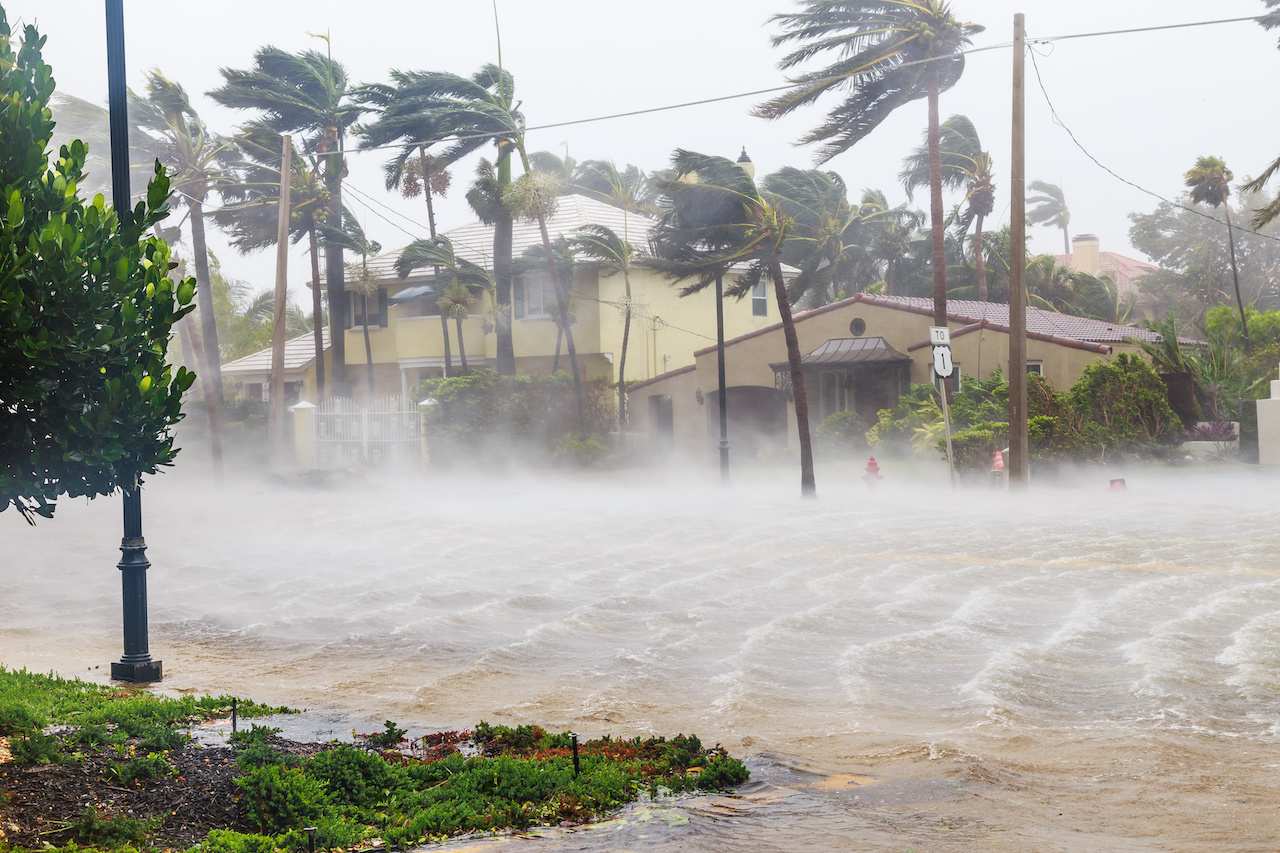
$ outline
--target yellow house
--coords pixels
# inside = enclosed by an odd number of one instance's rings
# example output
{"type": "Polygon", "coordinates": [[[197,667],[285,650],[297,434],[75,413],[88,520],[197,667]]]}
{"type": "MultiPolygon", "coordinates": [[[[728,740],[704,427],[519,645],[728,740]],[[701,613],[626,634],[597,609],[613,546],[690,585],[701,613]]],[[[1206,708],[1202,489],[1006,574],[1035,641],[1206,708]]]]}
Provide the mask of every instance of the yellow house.
{"type": "MultiPolygon", "coordinates": [[[[859,294],[843,301],[795,314],[794,319],[803,359],[811,427],[835,412],[853,410],[874,422],[878,409],[891,408],[910,384],[934,381],[929,329],[933,322],[932,299],[859,294]]],[[[789,399],[791,382],[780,322],[725,340],[726,390],[730,442],[749,456],[767,445],[796,447],[797,425],[789,399]]],[[[719,435],[717,350],[714,345],[699,348],[688,366],[631,386],[628,393],[634,431],[647,431],[650,446],[697,454],[714,451],[719,435]]],[[[1090,362],[1122,352],[1141,352],[1134,340],[1160,340],[1155,332],[1036,309],[1027,308],[1027,367],[1064,391],[1072,385],[1090,362]]],[[[950,300],[947,308],[955,373],[952,381],[986,378],[997,368],[1007,373],[1010,341],[1008,304],[950,300]]]]}
{"type": "MultiPolygon", "coordinates": [[[[430,287],[434,275],[429,268],[401,280],[393,269],[398,250],[384,253],[370,263],[378,278],[376,295],[361,297],[349,279],[344,315],[347,386],[359,401],[367,397],[365,330],[374,370],[374,396],[408,395],[421,379],[442,376],[445,366],[444,330],[430,287]]],[[[632,317],[624,379],[647,380],[692,364],[695,351],[715,341],[716,315],[713,289],[682,298],[672,282],[651,271],[640,269],[631,271],[632,317]]],[[[625,285],[622,273],[604,276],[596,266],[579,262],[570,289],[571,311],[577,318],[572,328],[583,377],[616,382],[623,337],[625,285]]],[[[553,318],[554,296],[546,274],[519,275],[513,287],[513,339],[517,374],[550,374],[557,346],[557,327],[553,318]]],[[[552,240],[590,224],[606,226],[644,253],[657,220],[578,195],[561,196],[557,212],[547,222],[552,240]]],[[[460,348],[455,321],[447,322],[453,369],[461,367],[460,350],[465,351],[468,367],[492,367],[496,360],[496,334],[485,329],[490,303],[486,297],[463,322],[460,348]]],[[[725,302],[725,336],[741,336],[767,327],[778,319],[768,288],[762,286],[749,298],[725,302]]],[[[475,223],[446,232],[458,256],[492,270],[493,228],[475,223]]],[[[542,245],[537,222],[516,222],[513,231],[513,257],[519,258],[528,247],[542,245]]],[[[567,350],[562,347],[559,369],[569,369],[567,350]]]]}

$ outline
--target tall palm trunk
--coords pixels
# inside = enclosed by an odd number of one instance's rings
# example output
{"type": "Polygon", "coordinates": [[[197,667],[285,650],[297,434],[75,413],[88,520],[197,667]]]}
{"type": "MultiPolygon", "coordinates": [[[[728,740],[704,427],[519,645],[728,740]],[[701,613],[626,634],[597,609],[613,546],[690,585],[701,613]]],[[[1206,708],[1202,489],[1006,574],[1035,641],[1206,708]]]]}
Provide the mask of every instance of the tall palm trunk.
{"type": "Polygon", "coordinates": [[[942,171],[940,150],[939,91],[936,71],[930,70],[928,74],[928,144],[930,179],[930,215],[932,246],[932,260],[934,284],[934,309],[933,318],[935,326],[946,326],[946,301],[947,297],[943,200],[942,195],[942,171]]]}
{"type": "Polygon", "coordinates": [[[373,366],[371,352],[371,344],[369,330],[369,320],[367,308],[367,295],[362,292],[361,297],[363,337],[365,348],[367,383],[369,404],[372,405],[374,397],[374,385],[373,366]]]}
{"type": "MultiPolygon", "coordinates": [[[[326,284],[330,308],[330,342],[332,357],[332,392],[335,396],[342,395],[346,390],[344,314],[348,298],[344,288],[345,272],[342,247],[330,244],[325,246],[326,266],[326,284]]],[[[324,179],[330,195],[326,221],[329,226],[340,232],[342,225],[341,217],[342,211],[341,189],[342,175],[342,156],[337,150],[339,140],[336,128],[330,128],[325,140],[326,145],[324,179]]]]}
{"type": "MultiPolygon", "coordinates": [[[[516,374],[513,337],[512,287],[513,222],[509,211],[501,210],[496,218],[494,232],[494,252],[493,269],[497,305],[496,330],[496,369],[498,374],[512,376],[516,374]]],[[[509,148],[500,147],[497,166],[499,189],[504,190],[510,184],[511,160],[509,148]]]]}
{"type": "Polygon", "coordinates": [[[325,399],[325,373],[323,335],[323,307],[319,263],[319,251],[317,230],[313,220],[308,230],[312,280],[313,334],[315,354],[317,403],[325,399]]]}
{"type": "Polygon", "coordinates": [[[223,398],[218,337],[209,270],[202,203],[193,199],[188,199],[192,237],[192,245],[198,288],[198,304],[201,322],[206,369],[213,391],[213,401],[217,406],[223,402],[223,398]]]}
{"type": "Polygon", "coordinates": [[[1228,233],[1230,256],[1234,288],[1241,320],[1245,351],[1249,352],[1251,348],[1246,319],[1239,283],[1234,239],[1229,210],[1229,202],[1224,199],[1223,206],[1228,233]]]}
{"type": "Polygon", "coordinates": [[[197,325],[190,316],[183,318],[184,327],[183,332],[190,335],[196,359],[197,370],[206,407],[209,427],[211,453],[215,483],[221,487],[223,480],[223,454],[220,430],[219,412],[209,372],[206,368],[203,342],[197,325]]]}
{"type": "Polygon", "coordinates": [[[978,289],[979,301],[988,302],[988,294],[983,241],[983,224],[984,216],[980,214],[975,217],[974,253],[978,279],[978,289]]]}
{"type": "Polygon", "coordinates": [[[776,252],[770,256],[769,267],[775,288],[775,295],[786,343],[800,450],[801,472],[801,497],[814,497],[816,493],[808,405],[800,349],[780,264],[780,254],[776,252]]]}
{"type": "Polygon", "coordinates": [[[618,396],[619,440],[621,447],[625,450],[628,419],[627,414],[626,401],[625,368],[632,312],[631,307],[629,277],[628,275],[627,294],[627,304],[624,314],[624,331],[618,369],[618,396]]]}
{"type": "MultiPolygon", "coordinates": [[[[448,325],[448,316],[438,307],[438,296],[437,298],[437,311],[439,312],[441,321],[444,353],[444,375],[447,379],[453,375],[450,342],[450,335],[448,325]]],[[[459,341],[461,346],[461,337],[459,341]]]]}
{"type": "Polygon", "coordinates": [[[458,345],[462,375],[469,375],[469,368],[465,348],[465,343],[463,337],[463,317],[459,315],[454,316],[457,333],[458,345]]]}
{"type": "Polygon", "coordinates": [[[565,287],[562,283],[556,266],[544,214],[539,210],[537,217],[538,224],[546,255],[559,311],[565,319],[562,329],[569,358],[574,385],[578,416],[580,437],[586,437],[584,396],[581,377],[569,315],[565,287]]]}

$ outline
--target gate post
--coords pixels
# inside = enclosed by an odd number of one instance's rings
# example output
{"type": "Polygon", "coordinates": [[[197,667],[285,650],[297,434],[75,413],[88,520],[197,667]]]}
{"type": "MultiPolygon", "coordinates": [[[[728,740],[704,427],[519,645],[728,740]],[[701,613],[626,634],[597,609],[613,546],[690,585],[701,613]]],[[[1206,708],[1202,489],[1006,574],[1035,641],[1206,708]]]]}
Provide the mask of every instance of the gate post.
{"type": "Polygon", "coordinates": [[[315,468],[314,441],[314,417],[316,410],[316,405],[304,401],[289,408],[294,420],[294,447],[296,464],[302,470],[309,470],[315,468]]]}

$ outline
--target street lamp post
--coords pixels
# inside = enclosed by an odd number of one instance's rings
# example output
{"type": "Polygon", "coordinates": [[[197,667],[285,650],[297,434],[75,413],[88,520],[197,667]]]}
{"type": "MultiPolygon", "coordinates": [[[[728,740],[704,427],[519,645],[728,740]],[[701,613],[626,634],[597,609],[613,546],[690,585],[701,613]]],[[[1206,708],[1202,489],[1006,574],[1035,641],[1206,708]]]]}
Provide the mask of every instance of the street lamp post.
{"type": "MultiPolygon", "coordinates": [[[[148,637],[146,571],[150,564],[146,557],[146,546],[142,531],[140,484],[124,491],[122,557],[117,567],[121,572],[122,586],[124,651],[120,661],[111,664],[111,679],[134,683],[152,683],[162,679],[162,662],[150,658],[148,637]]],[[[118,215],[132,208],[129,174],[125,57],[122,0],[106,0],[106,20],[110,142],[112,169],[113,203],[118,215]]]]}

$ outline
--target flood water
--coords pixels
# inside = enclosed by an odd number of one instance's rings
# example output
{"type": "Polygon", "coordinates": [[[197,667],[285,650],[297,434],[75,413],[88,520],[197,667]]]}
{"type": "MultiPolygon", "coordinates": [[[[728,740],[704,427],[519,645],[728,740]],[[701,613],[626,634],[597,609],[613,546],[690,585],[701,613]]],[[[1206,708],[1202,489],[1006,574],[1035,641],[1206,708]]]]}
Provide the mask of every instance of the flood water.
{"type": "MultiPolygon", "coordinates": [[[[800,501],[795,471],[747,472],[720,488],[712,470],[372,480],[331,491],[281,488],[244,474],[218,493],[195,488],[181,472],[159,476],[144,491],[152,655],[164,661],[164,690],[236,694],[310,709],[295,725],[323,737],[395,719],[415,731],[468,728],[478,720],[620,735],[694,733],[750,760],[754,778],[737,795],[645,803],[602,825],[541,838],[455,841],[453,849],[791,851],[864,850],[1263,851],[1280,845],[1280,475],[1237,468],[1081,473],[1014,495],[973,486],[952,493],[941,478],[882,465],[888,480],[871,491],[850,470],[818,469],[819,499],[800,501]],[[1127,493],[1098,491],[1110,476],[1126,476],[1127,493]]],[[[120,651],[119,498],[62,502],[55,519],[30,530],[10,511],[0,517],[0,664],[101,680],[120,651]]]]}

